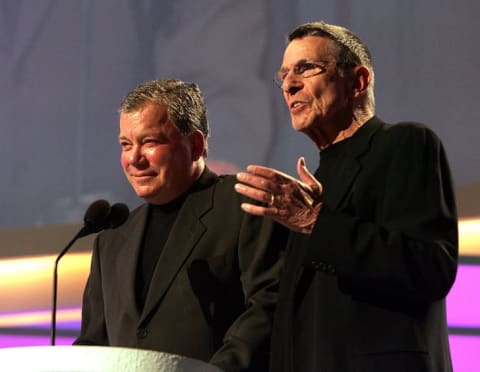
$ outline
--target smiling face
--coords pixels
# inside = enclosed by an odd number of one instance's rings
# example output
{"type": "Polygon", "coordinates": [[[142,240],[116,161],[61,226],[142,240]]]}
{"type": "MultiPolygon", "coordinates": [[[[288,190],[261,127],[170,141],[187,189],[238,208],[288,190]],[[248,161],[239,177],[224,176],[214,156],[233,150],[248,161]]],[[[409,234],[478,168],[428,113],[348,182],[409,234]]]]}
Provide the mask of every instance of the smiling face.
{"type": "Polygon", "coordinates": [[[122,149],[121,158],[121,165],[128,180],[138,196],[153,204],[164,204],[170,202],[190,188],[203,170],[203,156],[204,142],[202,134],[197,131],[188,136],[182,136],[169,118],[165,106],[161,104],[149,104],[135,111],[120,114],[120,130],[119,141],[122,149]]]}
{"type": "Polygon", "coordinates": [[[292,40],[288,45],[285,51],[281,68],[285,77],[282,86],[284,97],[289,109],[293,128],[297,131],[301,131],[311,136],[311,131],[321,131],[328,132],[345,124],[351,117],[352,107],[349,95],[349,88],[350,84],[347,78],[339,74],[336,63],[333,42],[329,39],[318,36],[308,36],[292,40]],[[296,66],[305,62],[318,64],[323,67],[318,74],[305,78],[292,72],[296,66]]]}

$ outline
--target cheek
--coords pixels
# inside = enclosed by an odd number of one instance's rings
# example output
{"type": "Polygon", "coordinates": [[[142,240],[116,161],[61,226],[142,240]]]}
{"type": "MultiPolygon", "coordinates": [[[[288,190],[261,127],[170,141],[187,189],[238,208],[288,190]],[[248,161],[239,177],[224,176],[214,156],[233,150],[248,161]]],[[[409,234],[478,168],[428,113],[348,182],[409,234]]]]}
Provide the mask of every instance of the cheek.
{"type": "Polygon", "coordinates": [[[158,147],[154,147],[156,148],[151,148],[144,151],[143,155],[146,160],[149,164],[156,164],[156,165],[165,163],[168,159],[169,154],[168,150],[158,147]]]}
{"type": "Polygon", "coordinates": [[[120,161],[122,168],[126,168],[127,167],[129,163],[127,153],[126,155],[123,151],[120,156],[120,161]]]}
{"type": "Polygon", "coordinates": [[[327,89],[324,88],[326,87],[319,88],[321,87],[317,87],[311,89],[310,93],[312,97],[314,102],[317,106],[322,105],[324,101],[326,96],[329,94],[327,89]]]}

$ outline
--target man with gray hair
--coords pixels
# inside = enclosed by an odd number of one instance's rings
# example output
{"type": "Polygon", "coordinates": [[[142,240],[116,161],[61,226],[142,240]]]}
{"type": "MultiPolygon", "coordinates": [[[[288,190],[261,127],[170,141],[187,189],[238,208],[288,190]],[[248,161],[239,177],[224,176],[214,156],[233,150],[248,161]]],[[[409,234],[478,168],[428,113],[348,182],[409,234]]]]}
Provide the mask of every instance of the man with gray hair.
{"type": "Polygon", "coordinates": [[[445,307],[445,298],[455,280],[458,254],[457,219],[453,185],[447,160],[441,141],[429,128],[419,123],[407,122],[390,125],[375,116],[373,87],[374,73],[370,53],[364,43],[348,29],[320,21],[298,26],[289,36],[281,67],[275,79],[289,108],[293,128],[309,137],[320,151],[320,165],[312,176],[302,156],[297,163],[298,179],[267,167],[252,165],[237,175],[236,191],[266,204],[243,203],[242,209],[254,215],[270,217],[291,230],[282,278],[272,340],[271,372],[308,371],[348,372],[407,371],[451,371],[445,307]]]}
{"type": "Polygon", "coordinates": [[[263,371],[267,369],[269,339],[276,297],[280,264],[279,255],[285,240],[282,227],[268,218],[252,216],[242,211],[239,205],[247,200],[234,191],[235,176],[218,176],[207,168],[206,162],[209,127],[203,97],[197,85],[172,79],[151,81],[140,85],[127,95],[120,106],[120,129],[121,163],[126,177],[138,196],[147,201],[131,213],[126,223],[117,229],[105,231],[97,236],[93,252],[91,270],[84,294],[81,333],[74,344],[119,346],[154,350],[177,354],[209,362],[227,371],[263,371]]]}

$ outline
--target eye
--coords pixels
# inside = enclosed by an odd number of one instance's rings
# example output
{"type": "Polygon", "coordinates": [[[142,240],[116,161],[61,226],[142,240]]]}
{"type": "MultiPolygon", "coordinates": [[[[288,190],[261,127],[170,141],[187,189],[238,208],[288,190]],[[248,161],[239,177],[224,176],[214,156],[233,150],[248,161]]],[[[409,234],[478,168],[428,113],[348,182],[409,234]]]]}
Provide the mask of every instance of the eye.
{"type": "Polygon", "coordinates": [[[307,71],[313,70],[320,67],[318,65],[313,63],[306,62],[304,63],[298,64],[295,68],[295,72],[298,74],[302,74],[307,71]]]}
{"type": "Polygon", "coordinates": [[[123,151],[124,150],[127,150],[132,147],[131,143],[125,140],[120,140],[119,143],[123,151]]]}
{"type": "Polygon", "coordinates": [[[162,143],[165,143],[165,139],[162,137],[147,137],[142,140],[142,145],[149,146],[155,146],[162,143]]]}
{"type": "Polygon", "coordinates": [[[285,79],[289,71],[289,70],[284,69],[286,70],[280,70],[277,74],[277,79],[280,81],[286,80],[285,79]]]}

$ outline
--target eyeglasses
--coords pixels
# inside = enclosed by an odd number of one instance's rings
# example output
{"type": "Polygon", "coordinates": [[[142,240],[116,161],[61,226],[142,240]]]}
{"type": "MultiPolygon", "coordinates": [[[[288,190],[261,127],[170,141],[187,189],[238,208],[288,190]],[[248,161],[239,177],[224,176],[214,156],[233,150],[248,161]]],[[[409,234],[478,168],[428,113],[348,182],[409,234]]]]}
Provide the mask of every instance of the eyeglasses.
{"type": "Polygon", "coordinates": [[[309,78],[320,74],[326,70],[326,64],[331,63],[328,61],[323,61],[321,65],[319,62],[301,61],[294,66],[292,70],[286,69],[281,69],[274,77],[274,82],[277,87],[282,88],[285,79],[290,71],[292,71],[294,75],[303,77],[304,78],[309,78]]]}
{"type": "Polygon", "coordinates": [[[309,78],[320,74],[326,71],[326,65],[333,63],[338,67],[342,69],[351,68],[359,65],[353,62],[346,62],[326,61],[314,62],[306,60],[307,61],[300,61],[294,66],[292,70],[286,68],[282,69],[274,76],[273,81],[277,87],[282,88],[285,79],[290,71],[292,71],[294,75],[303,77],[304,78],[309,78]]]}

